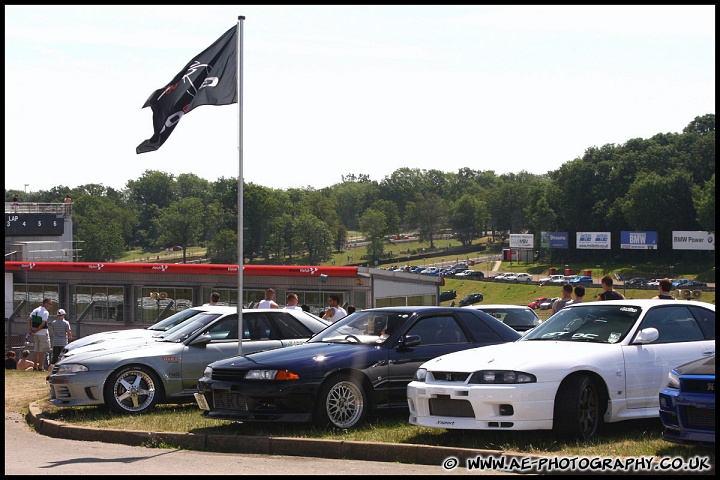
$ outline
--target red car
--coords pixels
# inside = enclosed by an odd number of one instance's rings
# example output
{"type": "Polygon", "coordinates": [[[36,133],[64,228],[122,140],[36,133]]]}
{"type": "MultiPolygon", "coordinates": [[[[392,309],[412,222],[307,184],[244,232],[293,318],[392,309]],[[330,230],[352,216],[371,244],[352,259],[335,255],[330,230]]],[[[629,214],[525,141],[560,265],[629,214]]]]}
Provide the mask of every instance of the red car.
{"type": "Polygon", "coordinates": [[[546,301],[548,297],[540,297],[533,300],[533,301],[528,304],[528,307],[535,309],[539,308],[540,304],[546,301]]]}

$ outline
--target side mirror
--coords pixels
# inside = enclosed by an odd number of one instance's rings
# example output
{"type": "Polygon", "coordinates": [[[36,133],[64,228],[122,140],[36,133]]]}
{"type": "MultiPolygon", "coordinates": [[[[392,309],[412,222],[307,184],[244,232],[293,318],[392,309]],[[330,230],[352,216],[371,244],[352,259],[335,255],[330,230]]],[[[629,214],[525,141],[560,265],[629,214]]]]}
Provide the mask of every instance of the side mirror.
{"type": "Polygon", "coordinates": [[[414,347],[420,345],[421,341],[421,337],[418,335],[403,335],[398,341],[397,348],[402,349],[414,347]]]}
{"type": "Polygon", "coordinates": [[[191,341],[189,345],[195,346],[199,346],[209,344],[212,339],[212,337],[208,334],[202,334],[197,337],[192,341],[191,341]]]}
{"type": "Polygon", "coordinates": [[[644,344],[651,343],[656,340],[657,340],[659,336],[659,331],[655,328],[645,328],[637,334],[633,343],[638,344],[644,344]]]}

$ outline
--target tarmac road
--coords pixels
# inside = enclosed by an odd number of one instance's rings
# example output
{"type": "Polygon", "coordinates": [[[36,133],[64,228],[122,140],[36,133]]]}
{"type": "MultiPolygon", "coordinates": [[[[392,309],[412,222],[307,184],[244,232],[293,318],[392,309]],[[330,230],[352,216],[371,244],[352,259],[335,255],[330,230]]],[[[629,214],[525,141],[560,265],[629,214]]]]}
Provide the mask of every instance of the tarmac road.
{"type": "Polygon", "coordinates": [[[21,414],[5,411],[5,475],[33,476],[38,475],[382,475],[509,474],[513,473],[493,470],[481,471],[458,468],[448,471],[438,466],[373,461],[259,454],[225,453],[162,448],[152,448],[97,441],[88,441],[56,438],[38,433],[31,428],[21,414]]]}

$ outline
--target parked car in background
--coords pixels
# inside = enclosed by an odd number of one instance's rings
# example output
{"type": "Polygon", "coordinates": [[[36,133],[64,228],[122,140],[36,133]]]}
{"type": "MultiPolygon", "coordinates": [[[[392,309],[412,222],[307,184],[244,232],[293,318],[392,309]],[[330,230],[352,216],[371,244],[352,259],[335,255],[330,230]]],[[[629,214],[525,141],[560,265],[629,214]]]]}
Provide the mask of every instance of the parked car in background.
{"type": "Polygon", "coordinates": [[[539,279],[539,285],[544,286],[552,284],[560,284],[565,283],[565,275],[554,274],[543,278],[539,279]]]}
{"type": "Polygon", "coordinates": [[[519,332],[525,332],[539,325],[542,321],[536,312],[532,309],[528,307],[513,305],[491,304],[485,305],[473,305],[462,308],[470,308],[483,311],[494,317],[519,332]]]}
{"type": "Polygon", "coordinates": [[[569,281],[573,286],[578,285],[589,285],[593,284],[593,280],[592,277],[588,276],[577,276],[569,281]]]}
{"type": "Polygon", "coordinates": [[[667,385],[670,370],[700,356],[709,357],[715,355],[715,304],[695,301],[636,300],[632,299],[570,304],[514,342],[447,354],[421,365],[407,389],[410,410],[409,423],[427,427],[468,430],[552,430],[560,440],[592,440],[604,422],[612,423],[632,419],[657,418],[660,410],[658,393],[667,385]]]}
{"type": "Polygon", "coordinates": [[[533,280],[532,275],[531,275],[527,273],[518,273],[514,274],[509,275],[511,276],[506,276],[505,279],[507,281],[517,283],[529,283],[533,280]]]}
{"type": "Polygon", "coordinates": [[[59,359],[63,358],[70,352],[78,348],[93,344],[97,344],[112,340],[122,339],[123,342],[133,342],[137,340],[145,341],[150,339],[189,319],[198,314],[208,311],[211,307],[207,306],[199,306],[182,310],[144,329],[135,329],[117,330],[102,332],[90,335],[74,340],[66,345],[61,351],[59,355],[59,359]]]}
{"type": "Polygon", "coordinates": [[[671,370],[668,376],[668,385],[659,393],[660,416],[663,426],[663,439],[669,442],[682,444],[715,446],[715,418],[715,355],[706,358],[702,358],[686,363],[671,370]]]}
{"type": "Polygon", "coordinates": [[[552,297],[547,299],[539,305],[538,309],[544,310],[551,309],[553,304],[560,297],[552,297]]]}
{"type": "Polygon", "coordinates": [[[508,272],[501,272],[489,278],[492,280],[500,281],[504,281],[505,277],[511,274],[508,272]]]}
{"type": "Polygon", "coordinates": [[[457,298],[457,292],[454,290],[446,290],[448,291],[443,291],[440,293],[439,300],[440,302],[452,300],[456,298],[457,298]]]}
{"type": "Polygon", "coordinates": [[[659,281],[662,279],[651,279],[645,283],[645,286],[648,287],[652,287],[657,288],[659,285],[659,281]]]}
{"type": "Polygon", "coordinates": [[[536,298],[531,302],[528,305],[529,308],[536,309],[549,298],[545,297],[539,297],[537,298],[536,298]]]}
{"type": "MultiPolygon", "coordinates": [[[[150,410],[158,403],[183,403],[193,400],[198,379],[210,362],[238,354],[238,336],[239,326],[237,307],[217,307],[212,307],[152,339],[142,343],[117,340],[77,348],[55,364],[48,379],[50,390],[50,402],[57,407],[69,407],[91,405],[105,405],[115,412],[137,414],[150,410]]],[[[300,310],[268,309],[245,309],[242,316],[242,353],[272,349],[303,343],[313,335],[327,327],[330,323],[300,310]]]]}
{"type": "Polygon", "coordinates": [[[474,304],[479,303],[483,301],[483,293],[470,293],[462,298],[459,302],[459,306],[461,307],[474,304]]]}
{"type": "Polygon", "coordinates": [[[707,283],[702,282],[694,280],[688,280],[679,286],[675,288],[686,289],[692,289],[705,288],[707,287],[707,283]]]}
{"type": "Polygon", "coordinates": [[[440,269],[441,268],[437,267],[431,266],[433,267],[429,267],[422,271],[421,274],[428,275],[439,275],[440,269]]]}
{"type": "Polygon", "coordinates": [[[474,279],[481,279],[485,278],[484,272],[471,270],[465,270],[467,271],[463,272],[463,277],[474,279]]]}
{"type": "Polygon", "coordinates": [[[624,282],[624,285],[629,286],[636,286],[636,287],[645,285],[645,284],[648,280],[647,278],[643,277],[634,277],[624,282]]]}
{"type": "Polygon", "coordinates": [[[210,363],[198,382],[196,399],[203,415],[210,418],[237,420],[243,422],[312,422],[319,427],[350,429],[362,424],[369,412],[392,409],[408,410],[406,388],[420,364],[447,353],[513,341],[521,337],[518,332],[481,311],[454,307],[434,307],[408,306],[361,310],[336,322],[304,344],[278,350],[246,354],[210,363]]]}

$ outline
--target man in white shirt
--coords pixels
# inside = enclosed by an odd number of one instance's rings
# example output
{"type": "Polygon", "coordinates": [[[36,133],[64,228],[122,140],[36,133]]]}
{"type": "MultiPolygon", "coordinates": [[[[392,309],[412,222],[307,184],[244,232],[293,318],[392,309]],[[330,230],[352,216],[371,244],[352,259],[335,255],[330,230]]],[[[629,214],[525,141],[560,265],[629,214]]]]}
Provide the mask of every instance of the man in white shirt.
{"type": "Polygon", "coordinates": [[[48,309],[52,306],[52,301],[48,298],[44,298],[41,305],[32,311],[27,320],[28,330],[31,335],[32,333],[35,370],[44,370],[45,361],[44,360],[51,348],[47,323],[49,315],[48,309]]]}
{"type": "Polygon", "coordinates": [[[295,309],[299,310],[301,309],[298,305],[298,298],[296,294],[292,293],[288,293],[286,297],[286,305],[283,309],[295,309]]]}
{"type": "Polygon", "coordinates": [[[276,294],[273,288],[267,288],[265,294],[265,298],[257,304],[257,308],[263,309],[264,308],[279,308],[279,306],[274,300],[276,294]]]}
{"type": "Polygon", "coordinates": [[[343,308],[339,306],[340,297],[336,294],[330,294],[328,301],[329,307],[325,313],[322,318],[330,321],[334,323],[335,322],[347,316],[347,312],[343,308]]]}

